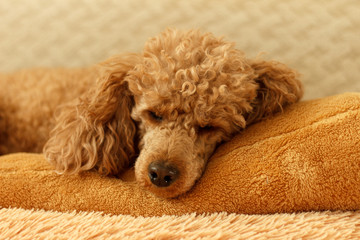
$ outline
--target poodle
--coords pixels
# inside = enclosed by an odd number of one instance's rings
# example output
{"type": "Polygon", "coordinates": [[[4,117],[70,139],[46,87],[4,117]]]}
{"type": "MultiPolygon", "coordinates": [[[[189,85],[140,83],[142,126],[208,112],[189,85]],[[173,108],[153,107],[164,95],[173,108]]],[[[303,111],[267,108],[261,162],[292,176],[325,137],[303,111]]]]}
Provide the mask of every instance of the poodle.
{"type": "Polygon", "coordinates": [[[40,152],[42,148],[46,158],[55,168],[58,173],[75,173],[93,169],[104,175],[117,176],[126,168],[134,166],[136,179],[139,185],[161,197],[172,198],[188,191],[201,176],[208,160],[218,145],[240,132],[248,125],[282,111],[284,106],[297,102],[303,94],[303,89],[297,73],[283,64],[275,61],[266,61],[259,58],[249,59],[230,42],[209,33],[203,33],[198,30],[183,31],[168,29],[156,37],[149,39],[145,45],[142,53],[117,55],[93,68],[72,70],[60,69],[48,70],[44,69],[26,70],[13,74],[4,74],[0,76],[2,88],[0,92],[0,154],[22,151],[40,152]]]}

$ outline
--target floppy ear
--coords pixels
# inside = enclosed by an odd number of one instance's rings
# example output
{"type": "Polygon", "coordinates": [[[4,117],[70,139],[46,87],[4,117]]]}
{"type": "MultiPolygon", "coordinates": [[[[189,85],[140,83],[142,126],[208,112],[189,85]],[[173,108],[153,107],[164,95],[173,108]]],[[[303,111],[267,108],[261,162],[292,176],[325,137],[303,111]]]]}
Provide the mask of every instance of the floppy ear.
{"type": "Polygon", "coordinates": [[[258,85],[257,96],[252,105],[254,110],[246,117],[247,124],[258,121],[269,116],[278,111],[282,111],[283,107],[289,104],[297,102],[303,96],[303,88],[301,83],[298,79],[298,73],[280,62],[272,61],[254,60],[250,64],[253,69],[255,74],[255,81],[258,85]]]}
{"type": "Polygon", "coordinates": [[[128,71],[135,67],[136,59],[136,55],[123,55],[114,57],[105,62],[100,65],[104,71],[102,75],[98,80],[94,89],[90,91],[78,99],[77,103],[71,104],[60,109],[60,114],[56,119],[56,125],[50,134],[50,137],[44,147],[45,158],[54,165],[56,170],[60,173],[76,173],[80,171],[96,168],[101,174],[110,175],[116,175],[124,168],[129,165],[130,160],[136,153],[134,143],[134,139],[136,132],[136,126],[130,117],[131,109],[133,105],[133,98],[124,79],[128,71]]]}

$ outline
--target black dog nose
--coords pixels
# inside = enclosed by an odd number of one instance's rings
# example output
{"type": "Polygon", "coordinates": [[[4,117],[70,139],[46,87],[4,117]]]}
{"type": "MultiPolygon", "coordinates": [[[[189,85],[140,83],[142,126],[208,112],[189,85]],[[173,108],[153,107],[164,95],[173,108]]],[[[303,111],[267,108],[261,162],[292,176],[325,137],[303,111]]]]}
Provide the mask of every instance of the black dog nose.
{"type": "Polygon", "coordinates": [[[171,165],[166,164],[163,162],[153,162],[149,164],[148,169],[148,175],[150,179],[153,184],[159,187],[167,187],[171,185],[171,184],[175,182],[179,175],[179,170],[175,167],[171,165]]]}

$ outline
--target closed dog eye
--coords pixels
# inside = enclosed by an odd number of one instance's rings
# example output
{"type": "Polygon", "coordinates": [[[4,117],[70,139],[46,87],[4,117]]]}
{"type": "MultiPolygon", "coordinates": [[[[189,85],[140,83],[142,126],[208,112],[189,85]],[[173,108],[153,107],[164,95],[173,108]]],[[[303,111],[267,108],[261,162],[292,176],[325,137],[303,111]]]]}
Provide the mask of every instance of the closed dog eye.
{"type": "Polygon", "coordinates": [[[163,119],[163,117],[159,115],[152,111],[149,111],[149,115],[151,119],[157,121],[157,122],[161,122],[163,119]]]}
{"type": "Polygon", "coordinates": [[[211,132],[215,130],[215,127],[210,125],[206,125],[204,126],[200,126],[198,127],[198,131],[200,134],[207,133],[211,132]]]}

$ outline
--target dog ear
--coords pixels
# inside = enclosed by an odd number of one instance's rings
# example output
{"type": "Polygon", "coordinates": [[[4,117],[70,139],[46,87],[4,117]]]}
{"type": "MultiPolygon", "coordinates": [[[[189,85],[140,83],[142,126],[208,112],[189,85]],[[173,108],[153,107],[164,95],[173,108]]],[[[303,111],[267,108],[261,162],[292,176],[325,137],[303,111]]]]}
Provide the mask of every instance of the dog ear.
{"type": "Polygon", "coordinates": [[[136,153],[134,142],[136,131],[136,126],[130,116],[133,103],[132,93],[128,90],[127,83],[124,79],[128,71],[132,69],[136,63],[137,59],[136,55],[123,55],[114,57],[101,64],[100,66],[103,72],[95,85],[95,89],[91,90],[77,100],[77,103],[71,104],[61,109],[54,128],[50,133],[50,137],[44,147],[45,156],[49,162],[53,164],[58,173],[76,173],[80,171],[96,168],[101,174],[108,175],[116,175],[124,168],[129,165],[130,160],[136,153]]]}
{"type": "Polygon", "coordinates": [[[281,111],[285,105],[297,102],[303,96],[303,88],[301,83],[298,79],[298,73],[281,63],[274,61],[255,60],[250,62],[250,64],[254,71],[255,75],[255,81],[258,85],[257,96],[253,104],[253,111],[248,115],[246,120],[247,124],[258,121],[271,115],[276,112],[281,111]]]}

